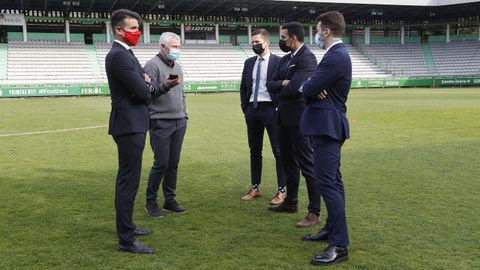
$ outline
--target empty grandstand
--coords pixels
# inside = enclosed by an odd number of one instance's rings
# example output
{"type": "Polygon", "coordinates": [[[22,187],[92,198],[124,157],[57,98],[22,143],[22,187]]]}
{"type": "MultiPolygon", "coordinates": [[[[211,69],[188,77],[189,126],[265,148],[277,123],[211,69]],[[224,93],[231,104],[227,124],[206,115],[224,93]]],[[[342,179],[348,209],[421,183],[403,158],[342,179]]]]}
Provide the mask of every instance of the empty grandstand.
{"type": "Polygon", "coordinates": [[[467,74],[480,75],[480,41],[474,40],[470,40],[466,41],[453,41],[449,43],[441,42],[433,42],[429,44],[436,69],[435,75],[442,76],[459,76],[467,74]]]}
{"type": "Polygon", "coordinates": [[[40,3],[17,1],[1,1],[0,12],[0,86],[4,89],[32,86],[83,85],[93,88],[106,86],[104,59],[111,46],[112,38],[109,21],[110,11],[120,8],[128,8],[136,10],[144,17],[142,42],[133,50],[142,65],[159,52],[158,37],[163,31],[172,31],[180,35],[183,43],[180,60],[184,69],[185,81],[188,85],[203,84],[228,85],[230,90],[238,89],[238,84],[245,59],[253,55],[249,41],[251,30],[262,27],[270,31],[272,39],[271,47],[273,54],[284,55],[278,48],[279,26],[285,22],[295,20],[304,24],[306,33],[305,42],[316,55],[319,62],[325,51],[312,45],[315,31],[314,19],[321,12],[335,8],[344,13],[347,20],[347,29],[343,41],[347,44],[352,60],[354,81],[351,87],[384,86],[416,86],[412,82],[418,78],[428,78],[431,82],[423,85],[434,85],[436,80],[443,82],[478,82],[480,54],[480,3],[452,0],[425,3],[395,4],[391,1],[386,5],[367,5],[359,0],[350,0],[343,4],[332,4],[327,1],[262,1],[246,0],[238,4],[234,1],[207,0],[199,2],[193,0],[165,1],[156,6],[146,1],[136,1],[134,5],[128,1],[116,1],[96,0],[85,6],[83,2],[74,5],[69,1],[46,0],[40,3]],[[475,79],[454,80],[458,77],[471,77],[475,79]]]}

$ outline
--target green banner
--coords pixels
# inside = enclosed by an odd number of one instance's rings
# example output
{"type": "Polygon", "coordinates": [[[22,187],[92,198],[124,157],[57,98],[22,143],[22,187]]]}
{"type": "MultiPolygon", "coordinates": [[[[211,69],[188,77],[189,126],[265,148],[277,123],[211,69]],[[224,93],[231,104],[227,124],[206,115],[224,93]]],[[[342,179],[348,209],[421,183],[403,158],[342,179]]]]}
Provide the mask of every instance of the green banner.
{"type": "MultiPolygon", "coordinates": [[[[57,86],[53,85],[39,86],[32,85],[24,86],[0,86],[0,98],[17,97],[76,96],[109,95],[110,92],[107,84],[100,84],[96,85],[76,85],[57,86]]],[[[371,79],[353,79],[351,88],[380,88],[413,87],[438,87],[461,86],[480,86],[480,76],[476,77],[437,78],[393,78],[371,79]]],[[[240,88],[240,81],[214,81],[210,82],[185,82],[185,93],[202,93],[225,92],[238,92],[240,88]]]]}
{"type": "Polygon", "coordinates": [[[240,89],[240,82],[224,81],[226,82],[207,82],[189,83],[185,83],[185,92],[188,93],[215,92],[226,92],[239,91],[240,89]]]}
{"type": "Polygon", "coordinates": [[[476,86],[480,85],[480,76],[478,77],[472,77],[466,78],[468,77],[462,78],[438,78],[434,79],[434,84],[432,85],[436,87],[449,86],[476,86]]]}
{"type": "Polygon", "coordinates": [[[108,86],[104,85],[94,86],[96,85],[83,85],[79,86],[27,86],[23,87],[13,86],[0,86],[0,98],[7,97],[34,97],[57,96],[76,96],[99,95],[108,95],[109,91],[108,86]]]}
{"type": "Polygon", "coordinates": [[[352,80],[351,88],[378,88],[399,87],[433,87],[433,78],[417,78],[407,79],[385,78],[380,79],[356,79],[352,80]]]}

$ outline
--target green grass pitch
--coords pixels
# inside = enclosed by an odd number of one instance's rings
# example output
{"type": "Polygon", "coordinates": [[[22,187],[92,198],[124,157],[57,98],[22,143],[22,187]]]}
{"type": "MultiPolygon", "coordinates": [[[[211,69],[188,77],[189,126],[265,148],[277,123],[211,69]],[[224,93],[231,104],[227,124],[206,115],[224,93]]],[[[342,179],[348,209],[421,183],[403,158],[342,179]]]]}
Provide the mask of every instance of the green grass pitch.
{"type": "MultiPolygon", "coordinates": [[[[293,225],[306,215],[306,189],[302,178],[300,190],[300,212],[296,214],[278,214],[267,211],[268,203],[275,190],[274,164],[267,138],[264,145],[263,197],[247,204],[239,199],[249,188],[249,156],[245,123],[240,109],[238,93],[192,95],[187,97],[190,118],[180,163],[178,183],[178,201],[190,210],[184,215],[167,214],[163,219],[148,218],[144,211],[146,179],[152,162],[152,154],[147,140],[144,157],[141,185],[136,202],[134,220],[138,225],[154,229],[154,235],[139,239],[145,244],[157,248],[154,256],[117,253],[113,199],[117,164],[116,147],[105,127],[82,130],[17,136],[3,135],[31,132],[57,130],[108,124],[110,97],[6,99],[0,101],[0,269],[317,269],[309,264],[310,259],[326,247],[326,243],[305,243],[300,240],[303,235],[320,229],[298,229],[293,225]]],[[[480,269],[480,88],[402,89],[351,90],[348,107],[352,138],[343,146],[342,167],[346,188],[347,214],[351,241],[350,260],[330,269],[480,269]]],[[[322,202],[322,220],[327,215],[322,202]]]]}

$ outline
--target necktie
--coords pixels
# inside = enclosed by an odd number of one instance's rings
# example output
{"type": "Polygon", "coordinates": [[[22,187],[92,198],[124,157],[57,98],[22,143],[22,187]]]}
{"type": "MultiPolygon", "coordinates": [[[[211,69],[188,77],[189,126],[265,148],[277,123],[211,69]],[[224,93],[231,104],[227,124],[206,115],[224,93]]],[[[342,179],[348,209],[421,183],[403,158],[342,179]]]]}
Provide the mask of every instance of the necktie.
{"type": "Polygon", "coordinates": [[[260,81],[261,71],[261,63],[263,62],[264,58],[260,57],[258,60],[257,68],[256,72],[255,85],[253,103],[253,108],[256,109],[258,105],[258,94],[260,81]]]}

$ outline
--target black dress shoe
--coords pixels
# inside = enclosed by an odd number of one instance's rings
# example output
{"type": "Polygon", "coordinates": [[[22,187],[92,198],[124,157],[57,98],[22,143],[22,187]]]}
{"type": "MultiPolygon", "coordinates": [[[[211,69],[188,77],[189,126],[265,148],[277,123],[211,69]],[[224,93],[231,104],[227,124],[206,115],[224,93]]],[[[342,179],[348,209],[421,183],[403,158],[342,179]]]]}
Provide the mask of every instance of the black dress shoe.
{"type": "Polygon", "coordinates": [[[298,211],[298,205],[296,204],[294,204],[284,201],[279,205],[277,206],[272,206],[268,208],[271,211],[275,212],[292,213],[297,213],[298,211]]]}
{"type": "Polygon", "coordinates": [[[173,201],[165,202],[163,206],[163,210],[164,210],[176,213],[186,213],[187,211],[185,208],[180,205],[174,200],[173,201]]]}
{"type": "Polygon", "coordinates": [[[310,261],[314,265],[330,265],[338,263],[348,259],[348,252],[347,247],[342,247],[330,245],[323,252],[323,253],[315,257],[310,261]]]}
{"type": "Polygon", "coordinates": [[[305,241],[309,241],[313,242],[320,241],[327,241],[329,237],[329,234],[327,230],[323,228],[320,231],[314,234],[311,234],[303,236],[302,240],[305,241]]]}
{"type": "Polygon", "coordinates": [[[136,227],[134,230],[134,234],[138,236],[143,236],[151,234],[153,231],[150,229],[144,228],[140,228],[136,227]]]}
{"type": "Polygon", "coordinates": [[[134,241],[133,243],[129,244],[119,244],[118,249],[119,251],[124,252],[128,252],[138,254],[152,254],[154,253],[154,249],[149,247],[144,246],[138,241],[134,241]]]}
{"type": "Polygon", "coordinates": [[[153,217],[160,218],[164,217],[161,211],[159,210],[158,205],[156,201],[147,201],[145,208],[145,210],[149,216],[153,217]]]}

